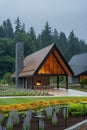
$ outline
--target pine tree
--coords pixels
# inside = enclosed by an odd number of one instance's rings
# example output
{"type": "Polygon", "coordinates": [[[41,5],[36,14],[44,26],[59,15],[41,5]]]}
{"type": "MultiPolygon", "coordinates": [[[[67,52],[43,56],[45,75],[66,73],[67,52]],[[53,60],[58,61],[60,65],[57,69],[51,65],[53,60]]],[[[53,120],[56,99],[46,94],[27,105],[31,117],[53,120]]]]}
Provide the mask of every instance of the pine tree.
{"type": "Polygon", "coordinates": [[[41,49],[42,42],[41,41],[41,34],[38,34],[37,39],[36,43],[37,42],[36,46],[37,44],[36,49],[37,50],[41,49]]]}
{"type": "Polygon", "coordinates": [[[59,40],[59,35],[57,29],[55,27],[53,34],[53,43],[58,44],[59,40]]]}
{"type": "Polygon", "coordinates": [[[70,60],[71,57],[76,54],[81,53],[81,49],[78,38],[76,37],[73,31],[71,32],[70,33],[68,40],[68,45],[67,49],[68,53],[67,56],[67,60],[70,60]]]}
{"type": "Polygon", "coordinates": [[[65,49],[67,45],[67,40],[66,36],[62,31],[59,36],[59,42],[61,51],[64,52],[65,49]]]}
{"type": "Polygon", "coordinates": [[[31,39],[35,41],[36,39],[36,34],[33,27],[31,27],[29,33],[29,34],[31,38],[31,39]]]}
{"type": "Polygon", "coordinates": [[[7,31],[7,37],[9,38],[13,38],[14,35],[12,25],[10,20],[8,19],[7,18],[6,25],[7,23],[7,28],[6,33],[7,31]]]}
{"type": "Polygon", "coordinates": [[[0,38],[4,38],[5,36],[4,31],[2,25],[0,27],[0,38]]]}
{"type": "Polygon", "coordinates": [[[42,48],[51,44],[52,44],[52,35],[51,28],[48,23],[47,21],[45,27],[44,25],[44,30],[42,30],[41,37],[41,46],[42,48]]]}
{"type": "Polygon", "coordinates": [[[29,34],[30,38],[31,38],[32,44],[34,44],[36,50],[38,50],[39,44],[37,43],[36,34],[33,27],[31,27],[28,34],[29,34]]]}
{"type": "Polygon", "coordinates": [[[22,27],[21,25],[21,30],[19,30],[23,33],[26,33],[25,28],[25,24],[23,23],[22,27]]]}
{"type": "Polygon", "coordinates": [[[18,16],[15,22],[16,26],[15,27],[15,34],[17,34],[21,32],[21,23],[19,18],[18,16]]]}
{"type": "Polygon", "coordinates": [[[5,37],[7,37],[7,25],[6,21],[3,21],[2,28],[3,26],[4,36],[5,37]]]}
{"type": "Polygon", "coordinates": [[[9,38],[13,38],[14,35],[12,25],[10,20],[8,19],[5,21],[3,21],[3,25],[2,25],[4,33],[4,37],[9,38]]]}
{"type": "Polygon", "coordinates": [[[6,22],[7,26],[7,37],[9,38],[13,38],[14,35],[12,25],[10,20],[8,18],[6,22]]]}

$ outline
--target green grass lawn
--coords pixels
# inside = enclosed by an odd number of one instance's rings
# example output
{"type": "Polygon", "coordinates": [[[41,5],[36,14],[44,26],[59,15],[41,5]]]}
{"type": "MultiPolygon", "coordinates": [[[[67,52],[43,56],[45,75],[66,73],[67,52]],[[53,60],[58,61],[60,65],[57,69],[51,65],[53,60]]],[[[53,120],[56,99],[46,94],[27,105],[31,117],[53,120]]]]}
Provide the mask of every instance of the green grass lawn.
{"type": "Polygon", "coordinates": [[[6,105],[18,103],[23,103],[35,101],[44,100],[54,100],[59,98],[57,97],[30,97],[28,98],[0,98],[0,105],[6,105]]]}
{"type": "MultiPolygon", "coordinates": [[[[23,98],[0,98],[0,105],[6,105],[13,104],[17,104],[29,102],[34,102],[32,101],[36,102],[34,101],[47,100],[51,100],[60,99],[61,100],[67,98],[76,98],[74,97],[32,97],[26,98],[27,97],[23,98]]],[[[75,97],[78,98],[84,98],[82,97],[75,97]]]]}

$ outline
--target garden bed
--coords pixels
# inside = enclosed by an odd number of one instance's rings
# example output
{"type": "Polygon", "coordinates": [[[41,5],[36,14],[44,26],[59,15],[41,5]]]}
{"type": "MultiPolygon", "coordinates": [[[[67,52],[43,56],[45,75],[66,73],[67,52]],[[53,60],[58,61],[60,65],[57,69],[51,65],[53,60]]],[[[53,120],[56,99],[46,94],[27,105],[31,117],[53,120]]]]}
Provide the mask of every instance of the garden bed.
{"type": "Polygon", "coordinates": [[[28,89],[19,88],[11,87],[1,87],[0,85],[0,96],[3,96],[1,97],[6,96],[44,96],[48,95],[48,92],[46,91],[40,91],[28,89]]]}
{"type": "MultiPolygon", "coordinates": [[[[70,116],[68,117],[66,127],[65,125],[65,121],[63,117],[62,110],[58,115],[57,117],[58,121],[57,125],[55,126],[52,125],[51,120],[48,120],[46,117],[44,120],[45,126],[44,130],[64,130],[64,129],[69,127],[84,120],[84,117],[83,116],[79,117],[74,117],[70,116]]],[[[33,117],[31,121],[31,125],[30,130],[38,130],[38,119],[33,117]]],[[[12,128],[14,129],[12,130],[22,130],[23,122],[23,118],[20,118],[20,123],[12,128]]],[[[5,126],[6,120],[5,120],[3,124],[3,126],[5,126]]]]}
{"type": "Polygon", "coordinates": [[[14,126],[12,130],[22,130],[24,122],[27,122],[24,120],[29,118],[30,120],[28,120],[27,124],[30,124],[30,130],[38,130],[38,119],[34,117],[34,116],[39,114],[39,116],[41,115],[45,116],[44,120],[45,126],[44,130],[64,130],[64,129],[76,124],[82,121],[87,118],[87,97],[83,98],[77,98],[73,97],[75,98],[59,98],[55,100],[41,100],[41,98],[40,97],[39,101],[29,102],[20,104],[4,105],[0,106],[0,111],[2,114],[1,120],[3,121],[2,124],[2,126],[6,126],[7,123],[8,125],[7,118],[8,120],[10,116],[10,125],[11,123],[11,118],[13,121],[13,119],[18,122],[18,126],[17,124],[12,126],[14,126]],[[54,125],[52,125],[52,121],[54,121],[58,123],[54,125]],[[50,115],[50,121],[49,118],[49,113],[50,115]],[[31,112],[32,110],[32,115],[30,114],[31,112]],[[56,112],[56,117],[53,115],[55,115],[56,112]],[[54,120],[53,116],[54,117],[56,118],[54,120]],[[41,112],[43,114],[40,114],[41,112]],[[2,120],[3,118],[4,120],[4,121],[2,120]],[[13,116],[12,114],[13,112],[13,116]],[[27,116],[28,118],[26,118],[27,116]],[[48,116],[48,120],[47,118],[48,116]],[[65,120],[66,119],[68,120],[65,120]]]}

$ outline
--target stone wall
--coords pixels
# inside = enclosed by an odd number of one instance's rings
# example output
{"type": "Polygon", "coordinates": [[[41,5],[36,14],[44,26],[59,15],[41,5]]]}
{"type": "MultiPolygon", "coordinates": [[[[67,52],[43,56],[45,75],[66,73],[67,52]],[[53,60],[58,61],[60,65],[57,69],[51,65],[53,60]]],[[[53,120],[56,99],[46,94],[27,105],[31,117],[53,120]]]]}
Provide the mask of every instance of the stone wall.
{"type": "MultiPolygon", "coordinates": [[[[36,82],[39,81],[41,82],[41,86],[45,86],[50,85],[50,77],[44,76],[39,77],[41,76],[36,76],[38,77],[33,77],[33,85],[36,86],[36,82]]],[[[32,77],[28,77],[27,80],[27,88],[33,89],[32,88],[32,77]]]]}
{"type": "Polygon", "coordinates": [[[34,77],[34,84],[35,86],[37,82],[40,81],[41,81],[41,86],[50,85],[50,78],[46,76],[45,77],[43,76],[41,77],[37,76],[39,77],[34,77]]]}
{"type": "Polygon", "coordinates": [[[21,79],[20,80],[18,76],[20,71],[21,71],[24,65],[23,61],[24,63],[24,43],[23,42],[19,42],[17,43],[16,44],[16,64],[15,68],[16,76],[15,80],[16,84],[16,87],[22,87],[20,86],[24,83],[23,82],[21,79]]]}

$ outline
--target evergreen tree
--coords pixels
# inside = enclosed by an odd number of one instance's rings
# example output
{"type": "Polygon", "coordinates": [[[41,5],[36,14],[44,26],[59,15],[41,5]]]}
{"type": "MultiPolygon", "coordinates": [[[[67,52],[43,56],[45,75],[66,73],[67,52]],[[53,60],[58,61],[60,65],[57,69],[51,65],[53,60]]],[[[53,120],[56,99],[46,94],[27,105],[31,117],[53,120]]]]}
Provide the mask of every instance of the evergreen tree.
{"type": "Polygon", "coordinates": [[[44,27],[44,28],[41,33],[36,36],[36,34],[33,27],[30,28],[29,32],[26,32],[25,29],[25,25],[23,22],[22,26],[19,17],[16,20],[15,32],[14,34],[13,28],[9,19],[8,18],[5,22],[4,20],[2,24],[0,27],[0,76],[4,76],[2,75],[6,72],[13,72],[14,70],[15,62],[14,64],[15,56],[15,43],[19,41],[23,41],[24,43],[25,56],[26,56],[34,52],[35,51],[40,49],[53,43],[55,43],[57,45],[61,52],[67,60],[68,61],[74,55],[80,53],[87,52],[87,45],[85,41],[83,40],[79,40],[75,35],[73,31],[71,32],[68,38],[66,38],[66,36],[62,31],[59,35],[56,29],[55,28],[53,34],[51,28],[48,23],[47,21],[44,27]]]}
{"type": "Polygon", "coordinates": [[[29,34],[31,38],[31,39],[35,41],[36,39],[36,34],[33,27],[31,27],[29,33],[29,34]]]}
{"type": "Polygon", "coordinates": [[[64,33],[62,31],[59,36],[59,45],[62,52],[64,52],[65,49],[67,45],[67,39],[64,33]]]}
{"type": "Polygon", "coordinates": [[[3,21],[2,28],[3,26],[4,36],[5,37],[7,37],[7,25],[6,21],[3,21]]]}
{"type": "Polygon", "coordinates": [[[59,35],[55,27],[53,34],[53,44],[54,42],[57,46],[59,42],[59,35]]]}
{"type": "Polygon", "coordinates": [[[35,51],[35,45],[33,41],[28,33],[27,34],[23,33],[18,33],[17,35],[16,33],[15,40],[14,38],[15,43],[19,41],[25,42],[24,43],[24,48],[25,56],[30,54],[31,53],[35,51]]]}
{"type": "Polygon", "coordinates": [[[36,34],[33,27],[31,27],[28,34],[29,34],[30,37],[32,42],[34,45],[36,50],[38,50],[38,45],[40,44],[37,43],[36,34]]]}
{"type": "Polygon", "coordinates": [[[14,49],[15,45],[14,44],[13,40],[12,40],[5,38],[1,38],[0,41],[0,57],[3,56],[10,55],[8,56],[14,57],[14,52],[15,54],[14,49]]]}
{"type": "Polygon", "coordinates": [[[21,27],[21,31],[22,33],[26,33],[25,28],[25,24],[23,22],[23,25],[21,27]]]}
{"type": "Polygon", "coordinates": [[[68,39],[68,43],[67,52],[68,50],[67,56],[67,60],[71,60],[69,59],[74,55],[82,52],[81,49],[78,38],[76,37],[73,31],[72,32],[71,31],[68,39]]]}
{"type": "Polygon", "coordinates": [[[79,42],[81,48],[81,52],[87,52],[87,46],[86,48],[87,44],[85,43],[86,42],[81,39],[79,42]]]}
{"type": "Polygon", "coordinates": [[[52,44],[52,35],[51,28],[48,23],[47,21],[45,27],[44,25],[44,30],[42,30],[41,35],[41,48],[42,48],[51,44],[52,44]]]}
{"type": "Polygon", "coordinates": [[[15,61],[14,63],[15,58],[14,60],[14,54],[13,56],[14,51],[13,48],[14,50],[12,42],[11,41],[11,40],[5,38],[1,38],[3,39],[0,39],[0,76],[1,76],[6,72],[13,72],[14,70],[15,63],[14,65],[15,61]]]}
{"type": "Polygon", "coordinates": [[[10,20],[8,19],[5,21],[3,21],[3,25],[2,25],[4,33],[4,37],[9,38],[13,38],[14,35],[12,25],[10,20]]]}
{"type": "Polygon", "coordinates": [[[7,20],[7,32],[6,30],[7,34],[8,39],[9,38],[13,38],[14,34],[13,32],[13,28],[10,20],[8,18],[7,20]]]}
{"type": "Polygon", "coordinates": [[[7,55],[5,56],[0,57],[0,77],[2,77],[4,73],[9,72],[14,72],[14,64],[15,64],[14,60],[15,62],[14,58],[13,58],[10,56],[7,55]]]}
{"type": "Polygon", "coordinates": [[[4,38],[5,36],[4,31],[2,25],[0,27],[0,38],[4,38]]]}
{"type": "Polygon", "coordinates": [[[37,41],[36,46],[36,50],[42,49],[41,48],[42,43],[41,40],[41,34],[38,34],[37,39],[36,43],[37,41]]]}
{"type": "Polygon", "coordinates": [[[65,59],[66,57],[66,53],[68,44],[67,41],[66,35],[62,32],[60,32],[59,39],[58,46],[61,52],[64,57],[65,59]]]}
{"type": "Polygon", "coordinates": [[[86,42],[85,49],[87,53],[87,44],[86,42]]]}
{"type": "Polygon", "coordinates": [[[15,27],[15,34],[17,34],[21,32],[21,23],[19,18],[18,16],[15,22],[16,26],[15,27]]]}

